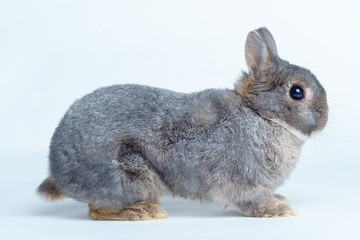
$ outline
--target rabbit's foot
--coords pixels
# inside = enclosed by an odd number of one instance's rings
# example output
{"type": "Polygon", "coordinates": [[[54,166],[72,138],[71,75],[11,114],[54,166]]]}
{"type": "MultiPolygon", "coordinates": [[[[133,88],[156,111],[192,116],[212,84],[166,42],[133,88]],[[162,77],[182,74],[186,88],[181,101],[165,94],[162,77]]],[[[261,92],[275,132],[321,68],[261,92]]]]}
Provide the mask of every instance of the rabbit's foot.
{"type": "Polygon", "coordinates": [[[293,207],[292,207],[287,199],[281,195],[275,194],[273,197],[261,202],[247,202],[247,203],[240,206],[239,207],[242,211],[250,216],[257,217],[269,218],[272,217],[285,217],[296,216],[297,214],[297,210],[293,207]]]}
{"type": "Polygon", "coordinates": [[[89,203],[89,214],[88,212],[89,217],[95,220],[107,220],[130,221],[138,221],[147,220],[160,219],[167,218],[168,215],[165,211],[157,201],[147,200],[143,200],[145,201],[141,201],[134,203],[136,204],[126,206],[121,209],[97,208],[89,203]]]}

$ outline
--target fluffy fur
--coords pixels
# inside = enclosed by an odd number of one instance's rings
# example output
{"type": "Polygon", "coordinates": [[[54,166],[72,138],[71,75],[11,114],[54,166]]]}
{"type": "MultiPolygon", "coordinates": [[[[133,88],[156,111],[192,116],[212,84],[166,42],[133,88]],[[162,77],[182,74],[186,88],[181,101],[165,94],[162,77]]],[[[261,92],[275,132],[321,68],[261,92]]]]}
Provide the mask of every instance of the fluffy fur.
{"type": "MultiPolygon", "coordinates": [[[[260,217],[291,216],[297,213],[285,198],[272,192],[281,185],[295,166],[304,141],[292,133],[289,128],[308,136],[315,131],[323,129],[326,123],[328,110],[325,91],[315,77],[307,70],[291,64],[279,58],[274,39],[265,27],[249,33],[245,47],[246,60],[250,70],[235,85],[234,90],[224,90],[212,89],[190,94],[185,94],[147,86],[135,85],[117,85],[99,89],[75,102],[63,117],[52,138],[50,149],[50,176],[39,188],[39,192],[50,195],[55,199],[59,196],[67,196],[86,203],[101,212],[111,212],[112,219],[115,212],[136,203],[153,202],[162,194],[171,194],[182,197],[220,202],[237,206],[246,215],[260,217]],[[301,85],[305,90],[305,99],[298,101],[291,99],[289,92],[292,85],[301,85]]],[[[126,219],[141,219],[139,216],[126,219]]]]}

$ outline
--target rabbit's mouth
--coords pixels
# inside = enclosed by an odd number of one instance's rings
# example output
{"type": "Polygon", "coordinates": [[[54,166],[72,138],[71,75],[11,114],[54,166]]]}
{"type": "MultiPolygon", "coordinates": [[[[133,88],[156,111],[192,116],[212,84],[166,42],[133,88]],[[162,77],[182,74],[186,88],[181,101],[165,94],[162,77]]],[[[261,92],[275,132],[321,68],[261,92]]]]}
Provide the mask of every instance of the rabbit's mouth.
{"type": "Polygon", "coordinates": [[[314,130],[309,133],[311,134],[306,134],[292,126],[280,119],[276,118],[267,118],[268,120],[277,124],[283,127],[297,138],[303,142],[322,131],[325,127],[328,119],[328,112],[329,110],[327,106],[325,110],[317,110],[317,117],[316,128],[314,125],[314,130]]]}
{"type": "Polygon", "coordinates": [[[327,105],[326,108],[324,110],[320,109],[319,108],[316,112],[317,116],[317,127],[315,132],[319,132],[323,130],[325,127],[327,123],[328,119],[328,115],[329,109],[327,105]]]}

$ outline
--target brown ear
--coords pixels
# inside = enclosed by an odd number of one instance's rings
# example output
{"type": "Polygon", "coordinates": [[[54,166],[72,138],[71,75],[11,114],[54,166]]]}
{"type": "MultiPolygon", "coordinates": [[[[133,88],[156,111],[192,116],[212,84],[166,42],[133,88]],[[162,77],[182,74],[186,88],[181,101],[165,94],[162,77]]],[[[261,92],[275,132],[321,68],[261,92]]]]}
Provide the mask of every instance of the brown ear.
{"type": "Polygon", "coordinates": [[[278,56],[277,49],[275,41],[273,37],[267,28],[263,27],[256,30],[250,32],[247,37],[245,48],[245,52],[246,62],[250,70],[254,72],[262,72],[268,69],[273,58],[278,56]]]}

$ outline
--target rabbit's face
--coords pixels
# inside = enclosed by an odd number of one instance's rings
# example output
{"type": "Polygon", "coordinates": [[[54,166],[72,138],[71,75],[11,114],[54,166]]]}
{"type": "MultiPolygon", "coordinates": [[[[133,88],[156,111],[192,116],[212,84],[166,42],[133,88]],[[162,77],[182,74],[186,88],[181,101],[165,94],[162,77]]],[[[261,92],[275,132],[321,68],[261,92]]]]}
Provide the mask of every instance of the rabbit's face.
{"type": "Polygon", "coordinates": [[[280,106],[276,109],[282,108],[283,110],[278,116],[280,119],[304,134],[309,135],[315,131],[321,131],[326,125],[328,117],[328,108],[326,94],[324,89],[313,74],[309,70],[285,63],[286,65],[283,77],[281,73],[276,87],[283,89],[285,95],[279,102],[280,106]]]}
{"type": "Polygon", "coordinates": [[[248,75],[252,84],[248,84],[248,86],[243,93],[244,98],[252,109],[256,110],[259,114],[268,119],[290,127],[299,131],[303,134],[310,136],[313,132],[322,130],[326,124],[328,116],[328,108],[325,91],[316,78],[311,72],[306,69],[290,64],[284,61],[279,61],[278,65],[277,70],[282,69],[278,72],[266,74],[262,76],[261,81],[257,81],[254,76],[248,75]],[[266,75],[268,76],[265,80],[266,75]]]}
{"type": "Polygon", "coordinates": [[[236,84],[235,89],[241,96],[248,106],[265,118],[271,120],[280,124],[287,128],[298,131],[303,134],[309,136],[313,133],[321,130],[325,127],[328,116],[328,108],[325,91],[314,75],[308,70],[288,63],[278,57],[275,42],[270,33],[267,29],[262,29],[255,31],[249,33],[246,45],[246,60],[250,70],[249,74],[245,73],[242,79],[236,84]]]}

